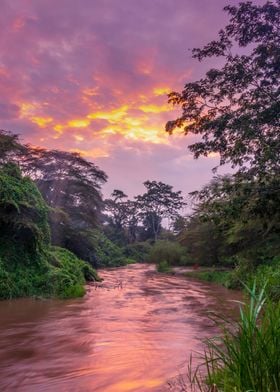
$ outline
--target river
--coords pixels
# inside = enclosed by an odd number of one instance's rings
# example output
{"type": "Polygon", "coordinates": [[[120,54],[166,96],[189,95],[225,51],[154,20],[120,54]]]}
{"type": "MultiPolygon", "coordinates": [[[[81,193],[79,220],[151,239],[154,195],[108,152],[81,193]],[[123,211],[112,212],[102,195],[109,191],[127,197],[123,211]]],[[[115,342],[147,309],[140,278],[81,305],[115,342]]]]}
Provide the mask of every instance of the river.
{"type": "Polygon", "coordinates": [[[201,351],[203,338],[214,336],[217,332],[215,325],[208,319],[208,312],[212,311],[229,316],[235,312],[237,305],[232,300],[240,299],[240,294],[212,284],[207,284],[185,278],[179,275],[163,275],[154,272],[154,266],[137,264],[117,269],[101,270],[100,274],[104,279],[102,284],[95,286],[88,286],[87,294],[83,299],[67,300],[43,300],[23,299],[0,302],[0,391],[23,392],[45,391],[62,392],[143,392],[166,391],[170,389],[168,381],[185,372],[187,361],[191,351],[201,351]]]}

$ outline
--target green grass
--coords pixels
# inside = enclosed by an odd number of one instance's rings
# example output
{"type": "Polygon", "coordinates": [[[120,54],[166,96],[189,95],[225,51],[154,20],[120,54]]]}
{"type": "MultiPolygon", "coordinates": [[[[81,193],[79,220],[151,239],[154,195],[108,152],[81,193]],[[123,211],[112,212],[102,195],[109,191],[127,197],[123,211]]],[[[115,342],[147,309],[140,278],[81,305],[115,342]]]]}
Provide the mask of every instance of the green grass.
{"type": "Polygon", "coordinates": [[[227,286],[227,282],[229,277],[230,271],[209,270],[200,271],[195,271],[185,272],[185,276],[205,281],[210,282],[221,284],[227,286]]]}
{"type": "Polygon", "coordinates": [[[124,261],[125,261],[125,265],[128,265],[137,263],[137,261],[135,259],[131,258],[125,258],[124,261]]]}
{"type": "Polygon", "coordinates": [[[227,322],[219,317],[219,320],[222,331],[222,336],[217,338],[207,340],[202,364],[193,370],[190,361],[188,376],[189,380],[192,385],[192,391],[239,392],[280,392],[280,363],[279,359],[280,347],[280,302],[270,302],[265,295],[265,288],[258,291],[254,282],[252,289],[247,288],[250,297],[248,303],[240,307],[240,318],[238,322],[227,322]],[[206,376],[202,375],[205,370],[206,376]]]}

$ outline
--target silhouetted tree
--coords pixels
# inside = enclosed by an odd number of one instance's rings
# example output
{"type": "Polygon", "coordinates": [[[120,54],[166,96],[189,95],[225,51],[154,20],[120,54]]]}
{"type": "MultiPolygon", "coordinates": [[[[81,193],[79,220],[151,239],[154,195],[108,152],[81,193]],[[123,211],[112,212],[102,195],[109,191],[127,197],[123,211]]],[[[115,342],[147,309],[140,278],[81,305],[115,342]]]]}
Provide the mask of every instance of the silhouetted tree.
{"type": "Polygon", "coordinates": [[[142,195],[140,195],[135,198],[139,209],[139,215],[141,218],[143,223],[152,233],[155,241],[157,239],[160,232],[162,219],[165,218],[172,220],[178,216],[178,212],[183,206],[185,204],[181,195],[181,191],[175,192],[173,191],[173,187],[164,183],[155,181],[146,181],[144,184],[146,188],[146,192],[142,195]]]}
{"type": "Polygon", "coordinates": [[[228,6],[224,8],[230,14],[230,22],[224,29],[220,31],[218,40],[212,41],[202,48],[193,50],[193,57],[201,61],[209,57],[221,57],[224,61],[224,65],[219,69],[210,69],[203,78],[197,81],[187,83],[181,93],[173,92],[169,95],[169,102],[182,107],[182,115],[174,121],[169,121],[166,126],[167,131],[171,133],[177,127],[184,127],[185,133],[192,133],[201,136],[201,140],[189,146],[195,157],[206,156],[212,153],[219,153],[221,165],[229,162],[234,166],[239,166],[244,172],[249,170],[252,175],[263,176],[268,172],[273,173],[279,172],[280,160],[280,123],[279,119],[280,109],[279,95],[280,65],[280,5],[279,0],[267,1],[264,5],[256,5],[249,1],[241,3],[237,6],[228,6]]]}

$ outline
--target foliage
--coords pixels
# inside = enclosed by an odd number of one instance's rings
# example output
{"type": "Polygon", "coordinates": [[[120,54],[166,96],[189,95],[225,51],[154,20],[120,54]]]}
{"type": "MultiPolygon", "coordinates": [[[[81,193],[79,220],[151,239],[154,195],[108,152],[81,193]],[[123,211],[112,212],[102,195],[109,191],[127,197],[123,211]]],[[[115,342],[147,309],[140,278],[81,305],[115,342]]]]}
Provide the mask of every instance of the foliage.
{"type": "Polygon", "coordinates": [[[182,115],[174,121],[170,121],[165,128],[171,133],[175,127],[184,127],[185,133],[192,133],[196,135],[201,135],[201,139],[189,147],[196,158],[215,153],[220,154],[220,164],[229,162],[233,165],[260,177],[268,172],[273,173],[279,172],[280,157],[279,120],[280,107],[279,98],[280,91],[279,86],[280,75],[279,60],[280,38],[279,30],[280,20],[280,13],[279,0],[267,1],[264,5],[256,5],[249,1],[243,2],[236,6],[228,6],[224,9],[229,13],[230,19],[229,24],[219,32],[219,39],[209,43],[201,49],[193,49],[193,57],[201,61],[207,58],[220,57],[224,60],[224,65],[219,69],[210,69],[203,78],[197,81],[187,83],[181,93],[174,92],[169,95],[169,99],[173,104],[181,106],[183,110],[182,115]]]}
{"type": "Polygon", "coordinates": [[[110,198],[105,201],[105,206],[107,213],[105,216],[104,232],[111,240],[123,246],[138,241],[144,241],[152,239],[156,242],[162,230],[162,220],[165,218],[171,222],[178,217],[178,212],[184,204],[181,192],[174,192],[172,186],[160,182],[152,181],[145,181],[146,193],[136,196],[134,200],[129,200],[122,190],[114,190],[110,198]]]}
{"type": "Polygon", "coordinates": [[[97,274],[90,265],[79,259],[71,252],[62,248],[56,247],[51,249],[50,254],[52,261],[55,265],[51,270],[50,274],[50,278],[53,283],[54,288],[53,288],[55,295],[64,298],[75,296],[83,296],[85,293],[84,285],[86,281],[96,281],[100,280],[97,274]]]}
{"type": "Polygon", "coordinates": [[[248,289],[250,297],[249,303],[244,305],[240,308],[240,320],[236,323],[232,321],[225,325],[225,320],[221,318],[222,337],[207,340],[203,363],[202,366],[206,367],[207,375],[206,381],[209,386],[205,386],[204,380],[199,367],[194,371],[190,368],[189,377],[193,386],[193,390],[208,391],[210,386],[213,390],[217,391],[230,392],[234,391],[239,392],[253,391],[264,392],[274,392],[279,390],[280,382],[280,364],[279,360],[280,340],[280,302],[272,303],[266,300],[264,288],[260,290],[258,295],[255,283],[251,289],[248,289]]]}
{"type": "Polygon", "coordinates": [[[239,175],[231,176],[217,176],[199,191],[190,193],[194,204],[194,213],[187,219],[184,227],[178,235],[179,242],[186,246],[189,254],[197,263],[207,265],[225,265],[232,266],[237,264],[240,270],[240,259],[250,274],[259,264],[268,263],[280,254],[280,180],[279,175],[272,176],[268,175],[260,181],[239,175]]]}
{"type": "Polygon", "coordinates": [[[68,242],[66,242],[66,247],[76,254],[78,254],[83,260],[87,261],[92,265],[97,268],[104,267],[114,267],[121,266],[126,264],[124,255],[120,247],[119,247],[111,241],[100,231],[96,229],[90,230],[81,230],[70,234],[68,242]]]}
{"type": "Polygon", "coordinates": [[[236,267],[229,275],[225,285],[229,288],[239,289],[243,289],[243,281],[248,285],[252,285],[254,281],[257,283],[257,287],[262,287],[265,285],[266,296],[272,300],[276,301],[280,300],[280,258],[275,258],[268,264],[262,264],[255,268],[249,265],[246,260],[240,260],[236,267]]]}
{"type": "Polygon", "coordinates": [[[0,248],[1,257],[0,262],[0,298],[3,299],[32,296],[37,297],[57,297],[64,298],[80,296],[85,293],[84,285],[87,280],[100,280],[95,271],[83,261],[79,259],[72,253],[64,249],[46,247],[43,251],[37,251],[33,254],[26,253],[26,251],[23,247],[17,246],[12,242],[5,241],[1,241],[0,248]],[[7,255],[7,247],[11,247],[9,252],[7,255]]]}
{"type": "Polygon", "coordinates": [[[148,260],[150,252],[151,252],[152,246],[148,241],[144,241],[146,242],[136,242],[132,244],[129,244],[125,247],[124,247],[123,251],[126,257],[134,259],[138,262],[144,262],[148,260]]]}
{"type": "Polygon", "coordinates": [[[105,206],[106,210],[110,213],[110,223],[115,227],[120,230],[123,229],[127,218],[126,203],[125,198],[126,200],[127,196],[123,191],[119,190],[114,190],[112,194],[111,195],[111,199],[109,199],[105,200],[105,206]]]}
{"type": "Polygon", "coordinates": [[[42,197],[35,184],[28,178],[22,176],[17,166],[13,164],[4,164],[0,170],[0,227],[1,231],[0,244],[0,298],[9,298],[27,296],[39,296],[49,297],[53,296],[64,297],[83,295],[85,279],[93,280],[98,278],[94,270],[68,251],[61,249],[52,249],[50,243],[49,228],[47,220],[48,209],[42,197]]]}
{"type": "Polygon", "coordinates": [[[169,264],[166,260],[162,260],[164,261],[160,261],[157,265],[157,272],[162,273],[167,273],[171,272],[171,268],[169,264]]]}
{"type": "Polygon", "coordinates": [[[267,298],[274,301],[280,301],[280,258],[275,258],[270,264],[262,264],[255,268],[244,259],[240,259],[238,264],[232,269],[223,270],[214,268],[201,270],[190,271],[185,273],[186,276],[198,279],[205,281],[219,283],[230,289],[244,289],[244,284],[251,287],[255,281],[258,288],[259,287],[265,287],[265,293],[267,298]]]}
{"type": "Polygon", "coordinates": [[[186,271],[185,276],[190,277],[209,282],[221,284],[227,287],[228,285],[228,280],[230,273],[230,271],[225,271],[212,269],[212,270],[193,271],[187,272],[186,271]]]}
{"type": "Polygon", "coordinates": [[[18,135],[13,134],[5,131],[4,130],[0,130],[0,163],[1,165],[8,162],[9,161],[19,154],[23,153],[27,149],[19,143],[18,139],[18,135]]]}
{"type": "Polygon", "coordinates": [[[147,181],[143,184],[146,188],[146,192],[142,195],[137,196],[136,201],[140,212],[139,214],[147,228],[151,230],[155,240],[157,240],[161,227],[161,222],[163,218],[174,220],[178,215],[178,211],[184,206],[183,198],[180,191],[174,192],[172,186],[160,182],[152,181],[147,181]]]}
{"type": "Polygon", "coordinates": [[[35,182],[44,198],[50,208],[49,212],[49,223],[51,228],[52,242],[57,245],[64,246],[66,237],[72,232],[96,227],[100,219],[101,211],[103,204],[101,192],[101,186],[107,179],[107,175],[93,163],[86,160],[78,154],[56,150],[49,150],[20,144],[17,135],[13,135],[3,131],[0,134],[0,164],[2,165],[8,162],[16,162],[19,166],[24,174],[30,176],[35,182]]]}
{"type": "Polygon", "coordinates": [[[220,230],[213,222],[203,221],[194,214],[194,215],[187,220],[185,228],[178,235],[178,239],[179,243],[187,248],[187,252],[189,259],[191,259],[193,264],[198,264],[207,266],[218,265],[221,263],[222,246],[224,245],[223,236],[220,230]]]}
{"type": "Polygon", "coordinates": [[[107,224],[104,228],[108,236],[112,241],[116,242],[121,245],[128,243],[136,242],[137,236],[137,227],[139,220],[137,205],[136,201],[128,200],[126,194],[120,190],[114,190],[112,194],[110,199],[105,199],[105,210],[107,211],[106,220],[107,224]]]}
{"type": "Polygon", "coordinates": [[[41,248],[44,244],[49,242],[49,228],[47,220],[48,209],[38,189],[30,179],[26,177],[22,177],[20,170],[14,163],[6,163],[0,171],[0,229],[2,238],[13,236],[14,240],[20,243],[23,243],[25,247],[30,249],[41,248]]]}
{"type": "Polygon", "coordinates": [[[162,261],[166,261],[170,265],[184,265],[186,261],[185,257],[186,255],[186,249],[179,244],[175,242],[168,241],[158,240],[152,248],[149,256],[148,261],[154,263],[158,263],[162,261]]]}

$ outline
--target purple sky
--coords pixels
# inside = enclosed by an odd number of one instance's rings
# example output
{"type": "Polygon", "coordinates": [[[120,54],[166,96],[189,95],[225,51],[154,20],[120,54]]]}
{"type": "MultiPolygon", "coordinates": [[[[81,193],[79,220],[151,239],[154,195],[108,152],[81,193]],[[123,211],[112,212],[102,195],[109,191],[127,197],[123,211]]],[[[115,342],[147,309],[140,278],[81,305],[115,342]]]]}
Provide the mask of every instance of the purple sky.
{"type": "Polygon", "coordinates": [[[108,184],[103,188],[106,196],[115,188],[122,189],[131,196],[143,191],[142,183],[147,179],[163,181],[186,193],[198,188],[212,177],[211,169],[217,164],[217,157],[194,160],[186,147],[193,139],[178,134],[170,137],[164,131],[165,121],[176,118],[176,110],[167,104],[166,93],[171,90],[181,90],[185,82],[198,78],[214,63],[201,64],[191,59],[189,48],[200,46],[215,38],[218,30],[226,24],[227,16],[222,10],[224,5],[239,3],[232,0],[28,0],[2,0],[0,18],[0,128],[21,134],[22,140],[35,145],[81,152],[86,158],[95,161],[109,176],[108,184]]]}

